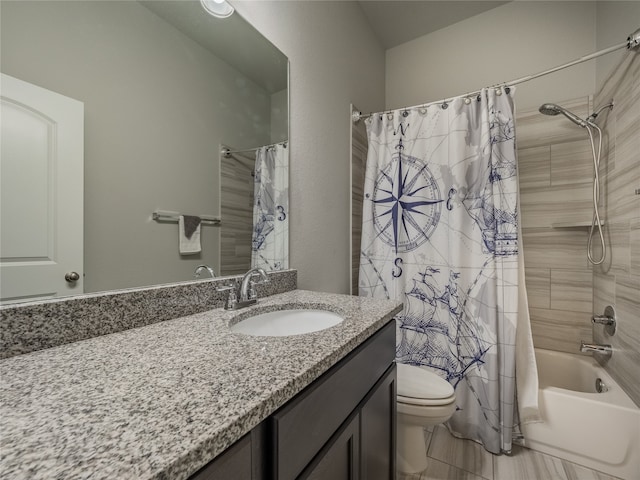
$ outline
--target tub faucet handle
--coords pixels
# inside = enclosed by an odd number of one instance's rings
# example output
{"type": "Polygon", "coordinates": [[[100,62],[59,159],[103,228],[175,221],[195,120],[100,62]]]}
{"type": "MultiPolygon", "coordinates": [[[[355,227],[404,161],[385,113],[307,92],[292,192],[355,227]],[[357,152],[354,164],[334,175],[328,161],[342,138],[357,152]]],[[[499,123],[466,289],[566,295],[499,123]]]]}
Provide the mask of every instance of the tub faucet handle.
{"type": "Polygon", "coordinates": [[[615,319],[611,317],[604,315],[594,315],[592,318],[593,323],[601,324],[606,325],[612,325],[615,321],[615,319]]]}
{"type": "Polygon", "coordinates": [[[616,317],[614,308],[611,306],[607,306],[604,311],[604,315],[596,315],[592,316],[592,320],[593,324],[600,324],[606,326],[606,332],[610,335],[614,335],[616,327],[616,317]]]}

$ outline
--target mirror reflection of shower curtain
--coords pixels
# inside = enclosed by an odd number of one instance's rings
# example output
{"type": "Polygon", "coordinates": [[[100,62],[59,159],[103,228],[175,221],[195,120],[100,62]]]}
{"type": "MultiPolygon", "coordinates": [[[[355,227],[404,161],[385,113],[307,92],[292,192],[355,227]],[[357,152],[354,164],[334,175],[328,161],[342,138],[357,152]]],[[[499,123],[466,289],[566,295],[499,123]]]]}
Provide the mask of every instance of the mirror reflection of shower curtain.
{"type": "Polygon", "coordinates": [[[252,253],[251,267],[261,267],[268,271],[288,269],[288,218],[289,214],[288,195],[288,157],[286,146],[278,144],[272,146],[257,148],[256,155],[253,219],[252,253]]]}
{"type": "Polygon", "coordinates": [[[454,385],[457,409],[447,425],[456,436],[477,440],[493,453],[510,451],[518,421],[537,420],[537,380],[530,325],[522,276],[521,247],[518,232],[518,191],[513,103],[510,94],[489,88],[473,99],[457,98],[448,103],[375,115],[367,119],[368,153],[365,177],[359,287],[359,295],[402,300],[405,308],[397,317],[397,361],[422,367],[436,373],[454,385]],[[530,373],[524,384],[536,387],[516,391],[516,363],[519,377],[530,373]]]}

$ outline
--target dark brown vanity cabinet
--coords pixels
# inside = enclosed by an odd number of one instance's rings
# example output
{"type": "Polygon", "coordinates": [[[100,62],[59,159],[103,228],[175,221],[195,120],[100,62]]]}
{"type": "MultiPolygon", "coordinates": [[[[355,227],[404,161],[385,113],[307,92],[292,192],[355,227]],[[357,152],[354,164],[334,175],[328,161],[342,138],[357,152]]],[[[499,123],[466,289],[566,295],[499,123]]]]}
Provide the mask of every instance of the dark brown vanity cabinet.
{"type": "Polygon", "coordinates": [[[384,376],[361,404],[321,450],[298,478],[302,480],[389,480],[395,478],[395,412],[396,376],[395,367],[390,367],[384,376]]]}
{"type": "Polygon", "coordinates": [[[395,479],[396,373],[394,361],[395,353],[395,322],[391,321],[313,383],[193,477],[192,480],[234,479],[271,480],[386,480],[395,479]],[[237,475],[228,476],[228,468],[241,464],[237,475]],[[220,461],[220,470],[215,469],[220,461]]]}

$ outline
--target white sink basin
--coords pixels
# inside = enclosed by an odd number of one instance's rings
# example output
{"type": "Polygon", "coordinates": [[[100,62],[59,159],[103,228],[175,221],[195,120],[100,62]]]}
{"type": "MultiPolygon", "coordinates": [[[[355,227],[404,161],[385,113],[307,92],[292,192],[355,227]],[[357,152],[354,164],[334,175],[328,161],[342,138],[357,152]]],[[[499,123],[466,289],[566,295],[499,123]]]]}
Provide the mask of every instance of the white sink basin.
{"type": "Polygon", "coordinates": [[[291,309],[274,311],[258,314],[247,318],[230,327],[232,332],[256,336],[285,336],[305,334],[327,329],[340,323],[345,319],[338,314],[322,310],[304,309],[291,309]]]}

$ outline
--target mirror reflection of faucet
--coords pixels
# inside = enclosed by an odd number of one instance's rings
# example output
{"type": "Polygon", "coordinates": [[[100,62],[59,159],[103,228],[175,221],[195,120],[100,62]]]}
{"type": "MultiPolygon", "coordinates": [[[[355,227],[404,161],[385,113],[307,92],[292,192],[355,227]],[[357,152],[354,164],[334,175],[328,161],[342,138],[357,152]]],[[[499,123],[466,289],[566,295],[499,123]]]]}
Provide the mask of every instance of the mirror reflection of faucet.
{"type": "Polygon", "coordinates": [[[268,283],[269,279],[265,270],[259,267],[256,267],[251,269],[244,275],[239,283],[235,281],[225,286],[217,288],[217,292],[228,292],[224,307],[227,310],[237,310],[257,303],[258,297],[254,285],[268,283]],[[261,278],[257,281],[253,281],[252,278],[258,274],[261,278]]]}
{"type": "Polygon", "coordinates": [[[216,276],[215,271],[209,266],[205,264],[201,265],[199,265],[195,270],[193,276],[193,277],[197,279],[201,277],[200,276],[203,270],[206,270],[209,274],[211,278],[215,278],[216,276]]]}

